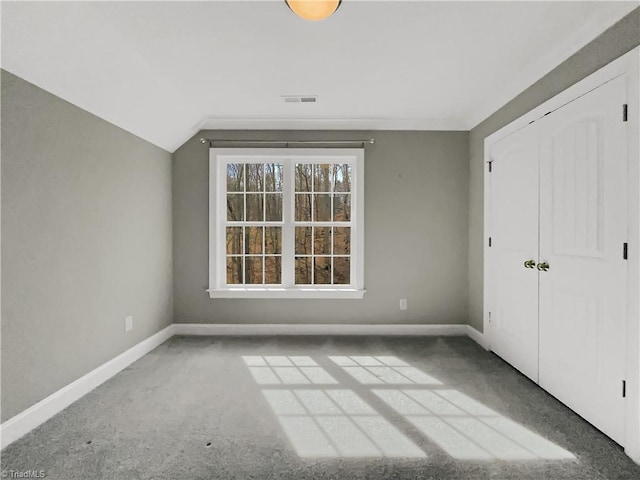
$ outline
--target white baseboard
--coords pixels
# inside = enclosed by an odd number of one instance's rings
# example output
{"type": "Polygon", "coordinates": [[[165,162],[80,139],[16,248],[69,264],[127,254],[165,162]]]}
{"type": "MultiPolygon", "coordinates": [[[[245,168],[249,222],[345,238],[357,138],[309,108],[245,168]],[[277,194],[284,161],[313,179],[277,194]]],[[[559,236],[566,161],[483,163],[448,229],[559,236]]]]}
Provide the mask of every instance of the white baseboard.
{"type": "Polygon", "coordinates": [[[466,335],[477,343],[486,350],[489,350],[489,346],[487,341],[485,335],[469,325],[466,325],[466,335]]]}
{"type": "Polygon", "coordinates": [[[332,324],[310,324],[306,325],[274,324],[174,324],[174,335],[233,336],[247,335],[258,336],[283,335],[370,335],[393,336],[432,336],[436,335],[459,336],[468,334],[467,325],[382,325],[332,324]]]}
{"type": "Polygon", "coordinates": [[[74,402],[82,397],[173,336],[173,325],[170,325],[159,332],[146,339],[66,386],[52,394],[15,416],[0,425],[0,449],[4,449],[5,447],[48,420],[74,402]]]}
{"type": "Polygon", "coordinates": [[[54,393],[0,425],[0,450],[4,448],[54,416],[79,399],[170,338],[174,335],[207,335],[211,336],[254,335],[370,335],[393,336],[468,336],[485,348],[483,334],[467,325],[349,325],[340,324],[336,325],[318,324],[314,325],[258,324],[239,325],[235,324],[172,324],[54,393]]]}

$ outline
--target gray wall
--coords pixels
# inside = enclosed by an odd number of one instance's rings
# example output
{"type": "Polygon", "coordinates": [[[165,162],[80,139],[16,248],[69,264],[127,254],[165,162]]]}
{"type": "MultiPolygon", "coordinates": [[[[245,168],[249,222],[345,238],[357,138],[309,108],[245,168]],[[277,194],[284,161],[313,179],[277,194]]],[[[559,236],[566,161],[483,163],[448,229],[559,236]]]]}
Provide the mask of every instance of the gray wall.
{"type": "Polygon", "coordinates": [[[2,70],[2,186],[2,253],[2,358],[2,422],[8,419],[170,324],[172,318],[171,154],[166,152],[2,70]],[[125,315],[134,315],[134,330],[124,333],[125,315]]]}
{"type": "Polygon", "coordinates": [[[597,70],[640,44],[640,8],[637,8],[615,25],[575,54],[471,130],[469,159],[470,166],[469,208],[469,324],[482,331],[483,323],[483,245],[484,159],[484,141],[486,137],[597,70]]]}
{"type": "Polygon", "coordinates": [[[260,131],[202,131],[173,154],[174,236],[174,315],[176,323],[424,323],[441,324],[466,323],[467,316],[468,154],[468,132],[456,132],[260,131]],[[221,138],[282,139],[331,139],[376,138],[376,144],[365,148],[365,285],[367,292],[363,300],[292,300],[210,299],[205,290],[208,285],[208,147],[197,140],[201,136],[221,138]],[[399,311],[399,298],[408,298],[408,311],[399,311]]]}

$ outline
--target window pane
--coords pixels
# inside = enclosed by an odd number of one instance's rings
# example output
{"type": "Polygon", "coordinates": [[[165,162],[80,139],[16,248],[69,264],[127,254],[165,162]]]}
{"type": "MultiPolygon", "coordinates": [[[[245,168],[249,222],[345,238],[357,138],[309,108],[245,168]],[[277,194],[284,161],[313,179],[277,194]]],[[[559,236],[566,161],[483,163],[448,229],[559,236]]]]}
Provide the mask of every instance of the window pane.
{"type": "Polygon", "coordinates": [[[246,194],[246,221],[263,221],[263,215],[264,213],[263,208],[264,194],[246,194]]]}
{"type": "Polygon", "coordinates": [[[333,185],[333,191],[338,192],[351,192],[351,165],[347,164],[342,164],[340,165],[333,165],[333,173],[332,177],[333,185]]]}
{"type": "Polygon", "coordinates": [[[313,221],[331,221],[331,195],[314,195],[314,216],[313,221]]]}
{"type": "Polygon", "coordinates": [[[281,257],[265,257],[265,284],[282,284],[281,275],[281,257]]]}
{"type": "Polygon", "coordinates": [[[264,165],[265,173],[265,191],[270,192],[282,192],[282,164],[277,164],[269,163],[264,165]]]}
{"type": "Polygon", "coordinates": [[[265,254],[282,254],[282,227],[265,227],[265,254]]]}
{"type": "Polygon", "coordinates": [[[283,199],[282,194],[265,194],[265,201],[266,221],[282,221],[282,205],[283,199]]]}
{"type": "Polygon", "coordinates": [[[226,254],[243,254],[243,244],[242,227],[228,227],[226,230],[226,254]]]}
{"type": "Polygon", "coordinates": [[[263,257],[245,257],[245,284],[263,284],[263,257]]]}
{"type": "Polygon", "coordinates": [[[331,255],[331,227],[314,227],[314,255],[331,255]]]}
{"type": "Polygon", "coordinates": [[[295,191],[300,192],[310,192],[312,189],[312,164],[296,164],[295,175],[295,191]]]}
{"type": "Polygon", "coordinates": [[[243,271],[242,266],[242,257],[235,256],[233,257],[227,257],[227,284],[233,285],[234,284],[242,284],[242,275],[243,271]]]}
{"type": "Polygon", "coordinates": [[[334,257],[334,265],[333,280],[334,284],[350,284],[350,257],[334,257]]]}
{"type": "MultiPolygon", "coordinates": [[[[226,242],[224,256],[221,251],[219,261],[226,262],[226,285],[284,285],[284,265],[293,259],[284,257],[284,240],[294,240],[293,251],[285,252],[294,256],[294,280],[296,285],[351,285],[350,271],[352,255],[351,246],[351,234],[356,225],[351,223],[351,203],[357,166],[346,157],[340,164],[331,163],[336,157],[323,158],[319,155],[306,159],[300,156],[293,165],[287,164],[283,157],[255,156],[245,163],[246,158],[239,154],[237,157],[227,156],[222,166],[227,178],[219,178],[217,188],[225,189],[226,205],[216,205],[223,216],[221,220],[226,242]],[[284,195],[287,195],[287,218],[284,214],[284,195]],[[285,238],[285,232],[294,234],[294,238],[285,238]],[[221,209],[227,207],[226,222],[221,209]]],[[[224,283],[222,279],[215,280],[224,283]]]]}
{"type": "Polygon", "coordinates": [[[333,252],[334,255],[350,255],[350,237],[351,231],[350,227],[334,227],[333,246],[334,249],[333,252]]]}
{"type": "Polygon", "coordinates": [[[245,254],[261,254],[263,247],[263,227],[245,227],[245,254]]]}
{"type": "Polygon", "coordinates": [[[339,195],[334,195],[333,216],[333,221],[339,222],[340,221],[350,221],[351,217],[351,195],[347,194],[343,194],[339,195]]]}
{"type": "Polygon", "coordinates": [[[296,194],[295,199],[295,221],[311,221],[311,194],[296,194]]]}
{"type": "Polygon", "coordinates": [[[311,284],[311,271],[312,257],[296,257],[295,262],[295,284],[311,284]]]}
{"type": "Polygon", "coordinates": [[[298,254],[311,255],[312,253],[311,247],[312,231],[312,227],[295,227],[295,253],[298,254]]]}
{"type": "Polygon", "coordinates": [[[328,164],[319,164],[314,166],[314,192],[330,192],[330,189],[332,181],[331,176],[332,170],[332,166],[328,164]]]}
{"type": "Polygon", "coordinates": [[[246,192],[260,192],[264,191],[264,164],[245,164],[246,176],[246,192]]]}
{"type": "Polygon", "coordinates": [[[227,221],[244,221],[244,194],[227,194],[227,221]]]}
{"type": "Polygon", "coordinates": [[[331,257],[314,257],[314,263],[315,267],[314,272],[314,284],[331,284],[331,257]]]}
{"type": "Polygon", "coordinates": [[[227,164],[227,192],[244,192],[244,173],[243,164],[227,164]]]}

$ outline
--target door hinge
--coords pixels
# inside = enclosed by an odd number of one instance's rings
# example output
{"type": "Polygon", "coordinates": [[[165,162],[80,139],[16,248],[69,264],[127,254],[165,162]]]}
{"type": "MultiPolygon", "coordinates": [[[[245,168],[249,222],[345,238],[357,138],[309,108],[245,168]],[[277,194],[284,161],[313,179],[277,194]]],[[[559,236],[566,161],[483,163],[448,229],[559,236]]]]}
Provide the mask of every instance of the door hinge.
{"type": "Polygon", "coordinates": [[[488,246],[491,247],[492,245],[492,239],[490,236],[488,239],[488,246]]]}
{"type": "Polygon", "coordinates": [[[489,163],[488,161],[489,170],[488,170],[491,174],[492,170],[492,163],[493,163],[491,160],[489,163]]]}
{"type": "Polygon", "coordinates": [[[623,259],[626,260],[628,259],[628,243],[623,243],[623,259]]]}
{"type": "Polygon", "coordinates": [[[627,122],[628,120],[628,104],[623,104],[623,122],[627,122]]]}
{"type": "Polygon", "coordinates": [[[625,398],[626,398],[626,382],[624,379],[622,382],[622,397],[625,398]]]}
{"type": "Polygon", "coordinates": [[[488,322],[491,323],[491,312],[488,312],[488,322]]]}

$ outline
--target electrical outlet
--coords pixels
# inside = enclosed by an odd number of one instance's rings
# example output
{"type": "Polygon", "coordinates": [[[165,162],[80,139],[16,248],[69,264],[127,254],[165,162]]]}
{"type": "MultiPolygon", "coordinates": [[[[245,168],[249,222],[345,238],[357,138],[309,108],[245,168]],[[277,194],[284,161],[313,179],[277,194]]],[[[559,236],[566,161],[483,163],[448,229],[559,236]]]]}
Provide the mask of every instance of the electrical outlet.
{"type": "Polygon", "coordinates": [[[125,332],[128,332],[132,330],[133,328],[133,316],[128,316],[126,317],[125,318],[125,332]]]}
{"type": "Polygon", "coordinates": [[[399,303],[400,310],[407,310],[407,299],[401,299],[400,298],[399,303]]]}

